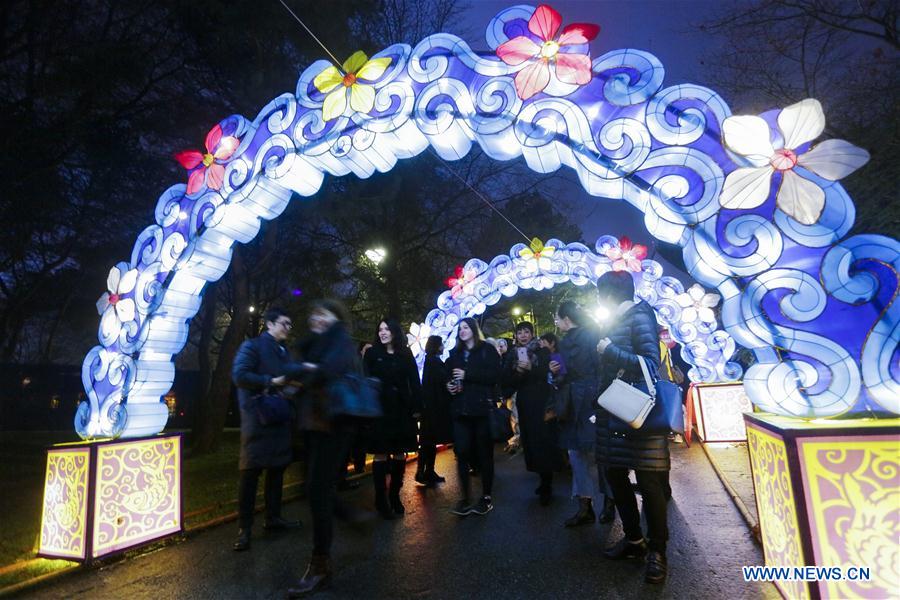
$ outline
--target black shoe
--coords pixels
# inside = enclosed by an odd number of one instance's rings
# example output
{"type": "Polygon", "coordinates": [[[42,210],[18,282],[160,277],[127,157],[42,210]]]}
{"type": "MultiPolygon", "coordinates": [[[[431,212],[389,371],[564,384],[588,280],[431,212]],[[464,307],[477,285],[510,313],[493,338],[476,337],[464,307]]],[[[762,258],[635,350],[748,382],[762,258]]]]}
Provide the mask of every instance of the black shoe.
{"type": "Polygon", "coordinates": [[[444,483],[446,480],[446,478],[437,474],[433,470],[426,475],[426,476],[432,484],[440,483],[444,483]]]}
{"type": "Polygon", "coordinates": [[[485,515],[493,509],[492,499],[488,496],[484,496],[475,503],[469,507],[470,512],[474,514],[481,515],[485,515]]]}
{"type": "Polygon", "coordinates": [[[594,523],[596,519],[596,516],[593,510],[591,498],[579,498],[579,509],[576,514],[571,517],[564,522],[564,526],[568,528],[594,523]]]}
{"type": "Polygon", "coordinates": [[[469,473],[472,477],[479,477],[480,475],[480,470],[476,468],[470,468],[469,473]]]}
{"type": "Polygon", "coordinates": [[[346,491],[356,489],[360,487],[360,482],[357,480],[345,480],[340,481],[335,488],[339,491],[346,491]]]}
{"type": "Polygon", "coordinates": [[[390,481],[388,498],[391,509],[398,515],[405,515],[405,508],[400,499],[400,493],[403,483],[406,465],[405,460],[392,460],[390,467],[390,481]]]}
{"type": "Polygon", "coordinates": [[[642,538],[640,542],[634,543],[623,538],[615,545],[603,551],[603,557],[612,560],[623,560],[643,557],[647,552],[647,542],[642,538]]]}
{"type": "Polygon", "coordinates": [[[294,586],[288,589],[287,594],[288,598],[297,598],[307,596],[331,586],[332,576],[330,561],[327,557],[313,557],[305,573],[299,582],[294,586]]]}
{"type": "Polygon", "coordinates": [[[541,506],[547,506],[551,503],[552,499],[552,488],[549,486],[544,486],[539,494],[539,502],[541,506]]]}
{"type": "Polygon", "coordinates": [[[232,547],[234,551],[245,551],[250,549],[251,530],[248,528],[241,528],[238,532],[238,536],[232,547]]]}
{"type": "Polygon", "coordinates": [[[665,582],[667,575],[667,560],[664,554],[657,551],[650,551],[647,557],[645,575],[645,582],[655,584],[661,584],[665,582]]]}
{"type": "Polygon", "coordinates": [[[302,527],[302,522],[299,520],[288,520],[281,517],[274,517],[266,520],[264,524],[264,529],[268,531],[279,530],[296,529],[302,527]]]}
{"type": "Polygon", "coordinates": [[[613,499],[609,497],[605,497],[602,511],[597,521],[602,524],[607,524],[614,521],[616,512],[615,505],[613,499]]]}
{"type": "Polygon", "coordinates": [[[421,487],[432,487],[435,483],[423,472],[417,472],[414,478],[417,485],[421,487]]]}
{"type": "Polygon", "coordinates": [[[468,515],[472,512],[472,506],[468,499],[461,499],[450,511],[451,513],[461,517],[464,517],[468,515]]]}

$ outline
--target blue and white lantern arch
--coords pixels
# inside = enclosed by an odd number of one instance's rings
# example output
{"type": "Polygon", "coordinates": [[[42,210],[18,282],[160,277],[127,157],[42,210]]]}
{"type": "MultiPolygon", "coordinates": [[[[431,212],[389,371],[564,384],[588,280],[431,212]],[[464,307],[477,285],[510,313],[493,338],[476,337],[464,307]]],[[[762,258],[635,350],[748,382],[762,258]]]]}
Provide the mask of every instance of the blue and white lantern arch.
{"type": "MultiPolygon", "coordinates": [[[[452,281],[452,287],[439,295],[436,308],[432,309],[421,323],[413,323],[407,335],[410,347],[420,367],[424,362],[424,348],[429,336],[438,335],[444,339],[445,359],[456,343],[456,325],[461,318],[478,316],[504,298],[514,297],[521,289],[545,290],[564,283],[571,283],[577,286],[594,285],[599,277],[614,269],[615,258],[610,258],[611,250],[621,247],[618,238],[606,235],[597,240],[594,251],[582,243],[565,243],[553,238],[543,245],[543,251],[537,256],[523,244],[514,245],[507,254],[498,255],[488,263],[476,258],[469,260],[462,269],[459,278],[452,281]]],[[[656,261],[646,259],[637,262],[633,271],[625,265],[620,270],[629,271],[635,281],[635,299],[645,301],[655,309],[658,322],[669,330],[673,339],[680,344],[682,357],[691,365],[688,375],[691,381],[713,383],[739,380],[743,372],[740,365],[730,360],[737,348],[733,338],[719,327],[714,310],[720,300],[719,295],[707,291],[697,284],[686,289],[678,279],[663,274],[663,267],[656,261]]]]}
{"type": "Polygon", "coordinates": [[[432,34],[414,47],[397,43],[368,58],[358,52],[340,67],[318,60],[302,72],[295,92],[276,97],[251,121],[232,115],[212,128],[204,152],[181,153],[178,160],[189,169],[188,185],[173,185],[158,200],[155,221],[140,234],[129,260],[116,265],[101,301],[100,343],[85,358],[82,373],[88,400],[79,407],[75,428],[82,437],[149,435],[164,429],[168,411],[161,399],[174,381],[173,357],[186,345],[189,323],[199,309],[205,285],[226,273],[233,245],[254,239],[262,221],[277,218],[294,194],[311,197],[321,186],[324,174],[366,177],[431,148],[448,162],[465,156],[475,143],[495,161],[519,158],[540,174],[571,167],[589,195],[626,200],[644,213],[647,230],[658,239],[680,245],[691,277],[721,294],[723,327],[737,343],[753,350],[757,361],[743,379],[750,398],[763,410],[805,418],[900,413],[900,307],[897,302],[900,245],[895,239],[877,235],[846,236],[854,220],[854,205],[838,180],[866,162],[867,153],[839,139],[815,143],[825,125],[821,105],[812,99],[758,116],[733,117],[727,104],[714,91],[691,84],[663,87],[664,68],[654,55],[630,48],[593,56],[589,46],[597,30],[581,23],[560,29],[561,17],[549,7],[518,6],[502,11],[488,25],[486,38],[498,57],[477,55],[464,40],[449,34],[432,34]]]}

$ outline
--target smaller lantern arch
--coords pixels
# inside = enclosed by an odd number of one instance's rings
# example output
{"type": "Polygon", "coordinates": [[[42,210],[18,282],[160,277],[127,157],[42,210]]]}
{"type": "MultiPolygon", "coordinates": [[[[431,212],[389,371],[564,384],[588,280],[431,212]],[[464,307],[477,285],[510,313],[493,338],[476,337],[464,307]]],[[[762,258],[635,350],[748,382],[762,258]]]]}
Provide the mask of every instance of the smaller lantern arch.
{"type": "Polygon", "coordinates": [[[488,263],[473,257],[448,280],[449,289],[438,295],[437,304],[420,323],[412,323],[407,334],[409,345],[420,367],[424,362],[424,348],[429,335],[440,335],[445,341],[444,359],[455,345],[455,326],[461,318],[482,315],[488,307],[525,289],[546,290],[563,283],[578,285],[596,284],[598,278],[609,271],[618,270],[629,272],[635,280],[635,299],[644,301],[654,308],[659,324],[669,329],[673,339],[682,347],[682,356],[691,366],[687,376],[693,381],[705,383],[739,381],[743,374],[742,367],[732,360],[737,344],[728,333],[721,329],[713,309],[721,298],[696,284],[687,289],[678,279],[664,274],[661,263],[646,258],[646,248],[632,243],[628,238],[603,235],[596,241],[594,250],[579,242],[565,243],[554,238],[545,243],[535,238],[528,247],[521,243],[514,245],[507,254],[498,255],[488,263]]]}

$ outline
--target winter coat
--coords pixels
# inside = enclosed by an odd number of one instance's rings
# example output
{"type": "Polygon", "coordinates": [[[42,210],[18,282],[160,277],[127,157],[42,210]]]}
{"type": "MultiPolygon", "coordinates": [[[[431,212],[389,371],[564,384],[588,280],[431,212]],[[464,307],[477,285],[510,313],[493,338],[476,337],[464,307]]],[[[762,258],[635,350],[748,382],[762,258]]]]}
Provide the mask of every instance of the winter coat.
{"type": "Polygon", "coordinates": [[[548,380],[550,358],[548,350],[533,343],[528,345],[531,369],[520,373],[517,369],[517,346],[512,348],[507,354],[508,360],[504,361],[502,376],[502,383],[505,397],[515,393],[521,442],[527,471],[544,473],[562,470],[563,458],[558,445],[558,431],[555,423],[547,422],[544,417],[553,389],[548,380]]]}
{"type": "Polygon", "coordinates": [[[330,408],[332,400],[329,388],[331,384],[347,374],[360,372],[355,346],[344,324],[338,321],[322,334],[311,334],[298,345],[298,352],[303,361],[315,364],[317,368],[305,374],[301,380],[303,388],[297,402],[298,410],[298,428],[307,431],[332,431],[334,425],[330,408]]]}
{"type": "Polygon", "coordinates": [[[501,359],[494,347],[487,343],[482,343],[468,352],[464,344],[459,343],[451,352],[447,362],[447,377],[452,378],[452,370],[457,368],[465,370],[462,392],[452,396],[452,413],[454,417],[466,416],[487,417],[494,406],[497,399],[496,387],[500,380],[501,359]]]}
{"type": "MultiPolygon", "coordinates": [[[[658,327],[653,309],[642,301],[626,311],[611,328],[607,336],[611,341],[600,358],[601,376],[604,390],[622,368],[625,372],[622,379],[629,383],[639,383],[645,381],[637,357],[642,356],[652,368],[658,369],[660,361],[658,327]]],[[[667,471],[670,467],[667,435],[644,436],[637,430],[633,433],[616,433],[609,428],[609,413],[599,408],[596,431],[596,455],[598,463],[607,467],[620,467],[638,470],[657,471],[667,471]]]]}
{"type": "Polygon", "coordinates": [[[423,408],[421,422],[421,438],[435,444],[443,444],[452,443],[452,428],[451,397],[446,387],[448,376],[445,364],[435,355],[426,355],[423,368],[422,385],[423,408]]]}
{"type": "Polygon", "coordinates": [[[559,349],[566,371],[554,380],[558,388],[556,406],[560,406],[560,400],[568,405],[567,415],[559,414],[559,442],[561,447],[567,450],[581,450],[590,451],[594,450],[595,436],[594,425],[591,419],[595,414],[597,407],[596,400],[599,394],[600,387],[599,366],[597,360],[596,346],[599,340],[599,334],[596,329],[586,326],[580,326],[569,330],[559,343],[559,349]]]}
{"type": "Polygon", "coordinates": [[[241,470],[285,466],[291,462],[293,456],[291,443],[292,425],[290,421],[278,424],[265,426],[259,420],[256,408],[259,397],[275,377],[286,375],[288,379],[300,377],[302,370],[300,363],[294,362],[286,349],[266,332],[255,338],[242,343],[233,362],[232,379],[238,390],[238,400],[241,422],[241,440],[239,466],[241,470]]]}
{"type": "Polygon", "coordinates": [[[416,363],[410,351],[405,347],[391,354],[380,344],[376,344],[365,353],[364,362],[367,375],[379,379],[381,383],[380,398],[383,412],[382,416],[374,420],[368,432],[367,448],[370,453],[377,454],[398,453],[417,450],[417,424],[414,415],[422,411],[422,392],[416,363]]]}

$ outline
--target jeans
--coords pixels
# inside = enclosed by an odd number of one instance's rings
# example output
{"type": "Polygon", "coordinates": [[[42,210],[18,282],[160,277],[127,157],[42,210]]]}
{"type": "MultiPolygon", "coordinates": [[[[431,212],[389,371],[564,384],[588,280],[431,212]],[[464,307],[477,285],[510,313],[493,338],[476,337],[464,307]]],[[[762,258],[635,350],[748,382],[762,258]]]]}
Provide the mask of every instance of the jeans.
{"type": "Polygon", "coordinates": [[[489,416],[456,416],[454,420],[454,428],[453,433],[458,475],[464,496],[468,499],[470,494],[469,468],[475,458],[481,473],[482,491],[484,496],[491,496],[494,472],[493,451],[493,442],[490,426],[489,416]]]}
{"type": "Polygon", "coordinates": [[[333,519],[336,493],[335,489],[341,466],[347,455],[347,435],[343,433],[312,431],[307,432],[308,464],[307,490],[313,522],[313,556],[329,556],[333,538],[333,519]]]}
{"type": "Polygon", "coordinates": [[[592,450],[568,450],[568,454],[572,470],[572,496],[597,499],[600,493],[597,477],[598,473],[595,468],[594,453],[592,450]]]}
{"type": "MultiPolygon", "coordinates": [[[[259,477],[263,470],[262,468],[240,470],[238,497],[239,519],[239,527],[243,529],[251,529],[253,522],[257,487],[259,477]]],[[[266,519],[280,518],[282,498],[283,477],[286,466],[265,469],[266,473],[264,492],[266,519]]]]}
{"type": "MultiPolygon", "coordinates": [[[[638,486],[641,492],[648,531],[648,546],[650,550],[665,554],[668,537],[667,514],[667,502],[665,496],[665,485],[668,478],[668,471],[644,471],[635,471],[638,486]]],[[[606,472],[607,480],[612,490],[617,510],[622,521],[626,538],[630,540],[638,540],[643,538],[636,498],[628,477],[629,469],[617,467],[607,467],[606,472]]]]}

